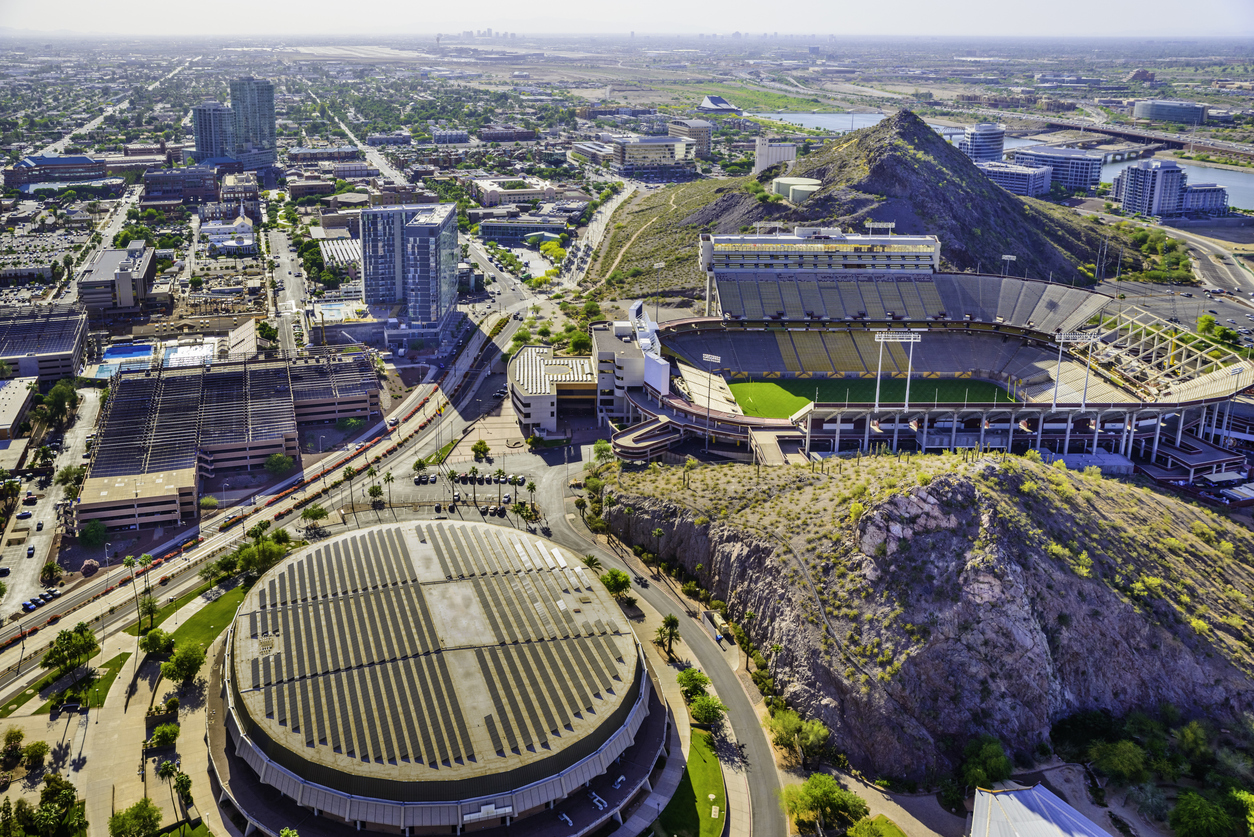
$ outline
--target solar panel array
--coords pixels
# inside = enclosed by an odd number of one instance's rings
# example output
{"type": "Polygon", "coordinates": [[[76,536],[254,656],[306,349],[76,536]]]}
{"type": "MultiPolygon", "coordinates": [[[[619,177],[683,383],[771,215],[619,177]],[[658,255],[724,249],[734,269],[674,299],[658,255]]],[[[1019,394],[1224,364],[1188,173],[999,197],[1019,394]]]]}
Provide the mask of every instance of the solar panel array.
{"type": "Polygon", "coordinates": [[[318,748],[359,761],[439,770],[483,760],[489,748],[500,758],[554,748],[582,719],[607,716],[628,693],[633,659],[625,660],[613,638],[621,629],[610,620],[580,618],[575,611],[591,602],[592,577],[543,545],[497,527],[433,522],[406,533],[401,527],[384,527],[337,538],[287,562],[263,580],[242,607],[236,623],[236,647],[250,649],[236,658],[236,678],[255,719],[263,713],[271,737],[288,749],[318,748]],[[468,585],[481,606],[489,633],[463,632],[448,636],[449,626],[438,613],[442,603],[468,585]],[[466,705],[486,706],[480,693],[485,686],[492,711],[480,718],[467,718],[466,705]],[[467,667],[476,668],[483,681],[468,681],[467,667]],[[418,566],[425,560],[431,568],[424,577],[418,566]],[[475,688],[473,696],[459,695],[460,688],[475,688]],[[424,558],[411,554],[411,543],[423,552],[424,558]]]}
{"type": "Polygon", "coordinates": [[[1082,289],[1023,279],[939,273],[931,276],[814,274],[763,272],[715,273],[718,297],[723,313],[733,318],[752,320],[819,320],[966,319],[988,322],[1003,322],[1047,332],[1072,328],[1093,316],[1109,299],[1082,289]]]}
{"type": "Polygon", "coordinates": [[[55,305],[54,306],[0,307],[0,357],[13,357],[24,356],[30,353],[49,354],[73,352],[77,344],[86,331],[87,325],[85,312],[73,306],[55,305]]]}

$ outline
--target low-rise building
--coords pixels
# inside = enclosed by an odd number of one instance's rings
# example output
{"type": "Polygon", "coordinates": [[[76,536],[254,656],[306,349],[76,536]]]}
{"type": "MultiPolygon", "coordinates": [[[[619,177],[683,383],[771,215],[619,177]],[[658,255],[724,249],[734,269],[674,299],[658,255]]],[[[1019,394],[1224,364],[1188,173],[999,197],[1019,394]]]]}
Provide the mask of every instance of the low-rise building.
{"type": "Polygon", "coordinates": [[[466,144],[470,142],[470,137],[468,132],[464,130],[454,129],[436,129],[431,132],[432,138],[432,142],[436,144],[466,144]]]}
{"type": "Polygon", "coordinates": [[[373,147],[410,145],[412,142],[412,138],[408,131],[402,130],[388,133],[378,133],[368,134],[366,140],[366,144],[373,147]]]}
{"type": "Polygon", "coordinates": [[[1013,194],[1030,197],[1036,197],[1049,191],[1052,177],[1052,168],[1048,166],[1030,166],[1004,162],[991,161],[976,163],[977,167],[996,184],[1013,194]]]}
{"type": "Polygon", "coordinates": [[[140,208],[159,208],[163,205],[199,204],[218,200],[218,187],[215,169],[207,166],[188,166],[182,168],[149,170],[144,175],[144,194],[140,202],[140,208]]]}
{"type": "Polygon", "coordinates": [[[155,250],[142,240],[130,241],[125,248],[101,250],[93,262],[80,273],[78,280],[78,296],[83,305],[93,314],[108,311],[137,311],[146,303],[156,272],[155,250]]]}
{"type": "Polygon", "coordinates": [[[336,190],[335,183],[318,179],[299,179],[288,182],[287,187],[290,199],[294,201],[307,197],[333,194],[336,190]]]}
{"type": "Polygon", "coordinates": [[[598,378],[590,356],[555,357],[552,346],[523,346],[511,360],[508,367],[509,395],[524,437],[533,435],[544,436],[558,434],[558,411],[573,408],[588,411],[594,410],[597,398],[598,378]]]}
{"type": "Polygon", "coordinates": [[[253,222],[241,213],[231,221],[214,221],[202,224],[200,230],[200,239],[208,244],[210,252],[231,255],[246,255],[256,252],[256,245],[253,222]]]}
{"type": "Polygon", "coordinates": [[[578,164],[586,163],[599,166],[609,165],[614,160],[614,148],[612,144],[596,141],[580,141],[572,144],[571,148],[567,153],[567,159],[571,162],[578,164]]]}
{"type": "Polygon", "coordinates": [[[668,122],[668,135],[672,137],[688,138],[696,143],[695,156],[704,159],[710,157],[714,125],[710,121],[691,119],[673,119],[668,122]]]}
{"type": "Polygon", "coordinates": [[[534,140],[536,136],[536,131],[518,126],[505,124],[491,124],[483,127],[479,132],[479,140],[486,142],[513,142],[534,140]]]}
{"type": "Polygon", "coordinates": [[[1030,167],[1048,166],[1051,170],[1051,185],[1056,185],[1069,192],[1093,192],[1100,183],[1103,154],[1082,149],[1044,146],[1032,146],[1014,149],[1011,155],[1015,164],[1030,167]]]}
{"type": "Polygon", "coordinates": [[[104,161],[81,155],[59,156],[34,156],[25,157],[13,166],[4,170],[4,184],[6,188],[19,188],[23,186],[46,182],[65,183],[105,178],[107,174],[104,161]]]}
{"type": "Polygon", "coordinates": [[[34,377],[20,377],[0,381],[0,440],[7,441],[16,438],[20,427],[30,408],[33,396],[38,389],[38,379],[34,377]]]}
{"type": "Polygon", "coordinates": [[[632,406],[627,397],[627,390],[644,386],[645,357],[631,323],[626,321],[612,323],[604,322],[593,324],[590,329],[593,343],[593,356],[597,377],[596,414],[617,421],[626,420],[631,417],[632,406]]]}
{"type": "Polygon", "coordinates": [[[260,190],[256,175],[250,172],[233,174],[225,174],[221,181],[219,201],[223,204],[234,205],[242,209],[245,215],[256,223],[261,223],[260,196],[260,190]]]}
{"type": "Polygon", "coordinates": [[[509,204],[532,203],[538,201],[553,201],[556,195],[555,187],[550,183],[541,179],[529,176],[508,176],[475,178],[469,183],[477,200],[484,206],[488,207],[509,204]]]}
{"type": "Polygon", "coordinates": [[[354,161],[334,163],[332,171],[335,178],[344,180],[373,178],[379,176],[379,170],[370,163],[363,161],[354,161]]]}
{"type": "Polygon", "coordinates": [[[496,218],[481,220],[480,225],[480,236],[486,241],[495,241],[499,243],[518,243],[533,235],[547,233],[559,235],[567,231],[567,221],[562,217],[551,217],[531,215],[522,215],[515,217],[496,218]]]}
{"type": "Polygon", "coordinates": [[[313,162],[332,161],[343,161],[360,159],[361,153],[357,146],[337,146],[312,148],[299,147],[288,150],[287,157],[291,164],[301,164],[313,162]]]}

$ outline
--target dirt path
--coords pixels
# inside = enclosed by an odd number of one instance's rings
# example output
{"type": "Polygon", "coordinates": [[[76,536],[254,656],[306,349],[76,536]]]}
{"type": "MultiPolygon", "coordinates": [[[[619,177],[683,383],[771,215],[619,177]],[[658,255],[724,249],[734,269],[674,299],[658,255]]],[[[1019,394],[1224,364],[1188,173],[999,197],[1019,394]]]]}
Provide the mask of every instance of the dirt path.
{"type": "MultiPolygon", "coordinates": [[[[661,215],[653,217],[641,227],[628,241],[621,250],[608,270],[604,271],[605,277],[607,277],[614,272],[624,256],[641,234],[653,224],[661,215]]],[[[673,191],[668,202],[671,209],[675,208],[674,202],[676,193],[673,191]]],[[[600,282],[588,289],[593,290],[601,286],[606,280],[604,277],[600,282]]]]}

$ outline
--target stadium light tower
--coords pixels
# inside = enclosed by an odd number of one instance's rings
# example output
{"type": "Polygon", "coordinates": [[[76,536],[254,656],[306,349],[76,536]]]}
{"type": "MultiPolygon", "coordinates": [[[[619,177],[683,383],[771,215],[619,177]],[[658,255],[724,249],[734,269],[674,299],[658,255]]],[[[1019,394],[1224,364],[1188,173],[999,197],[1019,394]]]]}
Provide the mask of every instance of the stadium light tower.
{"type": "MultiPolygon", "coordinates": [[[[1090,344],[1099,340],[1099,335],[1092,333],[1060,333],[1055,336],[1055,340],[1059,346],[1058,360],[1054,377],[1055,383],[1051,405],[1051,413],[1056,407],[1060,381],[1061,361],[1063,351],[1066,344],[1071,343],[1079,343],[1090,344]]],[[[1081,408],[1082,410],[1086,408],[1089,371],[1090,364],[1086,360],[1086,371],[1084,391],[1081,408]]]]}
{"type": "Polygon", "coordinates": [[[1016,256],[1007,254],[1002,256],[1001,259],[1003,263],[1003,278],[1007,276],[1010,263],[1017,260],[1016,256]]]}
{"type": "Polygon", "coordinates": [[[705,353],[702,356],[704,362],[710,365],[707,370],[709,377],[707,381],[707,415],[705,447],[705,452],[709,452],[711,402],[713,379],[713,372],[714,364],[721,363],[721,356],[705,353]]]}
{"type": "Polygon", "coordinates": [[[875,341],[880,344],[877,367],[875,403],[875,412],[879,411],[883,347],[884,343],[910,343],[910,349],[906,382],[905,409],[909,410],[910,376],[912,372],[912,366],[913,344],[921,342],[921,334],[915,331],[900,329],[877,331],[875,335],[875,341]]]}
{"type": "Polygon", "coordinates": [[[655,323],[658,322],[660,306],[660,276],[661,272],[666,266],[666,262],[658,262],[653,265],[655,272],[655,323]]]}

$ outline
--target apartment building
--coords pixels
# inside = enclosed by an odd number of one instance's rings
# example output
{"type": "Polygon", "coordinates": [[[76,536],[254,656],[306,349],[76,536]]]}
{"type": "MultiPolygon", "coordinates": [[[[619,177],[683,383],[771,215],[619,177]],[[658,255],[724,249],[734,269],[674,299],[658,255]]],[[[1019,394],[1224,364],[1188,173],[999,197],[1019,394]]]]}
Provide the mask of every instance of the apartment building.
{"type": "Polygon", "coordinates": [[[537,136],[535,131],[518,126],[505,124],[491,124],[483,127],[479,132],[479,140],[486,142],[513,142],[534,140],[537,136]]]}
{"type": "Polygon", "coordinates": [[[452,314],[456,311],[457,283],[456,268],[461,256],[457,240],[456,204],[412,204],[393,206],[376,206],[363,209],[360,214],[362,251],[361,266],[365,300],[369,304],[391,305],[404,302],[410,328],[443,340],[452,314]]]}
{"type": "Polygon", "coordinates": [[[470,142],[470,137],[468,132],[464,130],[450,129],[436,129],[431,132],[432,138],[432,142],[436,144],[466,144],[470,142]]]}
{"type": "Polygon", "coordinates": [[[1180,215],[1184,210],[1184,193],[1187,182],[1186,174],[1175,161],[1149,159],[1139,161],[1126,168],[1113,180],[1113,198],[1120,203],[1124,212],[1156,217],[1180,215]]]}

